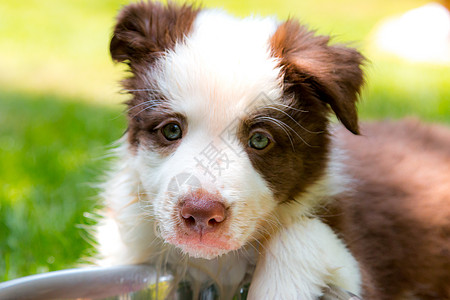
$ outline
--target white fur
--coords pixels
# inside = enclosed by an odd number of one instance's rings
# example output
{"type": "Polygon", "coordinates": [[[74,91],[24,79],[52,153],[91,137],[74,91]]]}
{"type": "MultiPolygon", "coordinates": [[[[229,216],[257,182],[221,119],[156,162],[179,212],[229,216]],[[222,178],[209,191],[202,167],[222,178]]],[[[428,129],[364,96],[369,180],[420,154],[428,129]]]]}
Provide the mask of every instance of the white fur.
{"type": "Polygon", "coordinates": [[[98,250],[101,256],[98,264],[103,265],[112,265],[141,263],[147,261],[152,253],[156,253],[160,250],[153,229],[153,221],[149,218],[145,217],[138,201],[139,195],[139,178],[133,164],[133,156],[128,151],[128,146],[125,141],[126,135],[121,141],[123,144],[116,149],[115,153],[118,157],[115,167],[111,172],[111,176],[104,186],[102,196],[105,200],[106,211],[104,213],[104,217],[97,229],[97,240],[99,244],[98,250]]]}
{"type": "Polygon", "coordinates": [[[278,99],[282,94],[280,71],[277,59],[270,55],[269,39],[276,29],[277,23],[272,19],[263,19],[251,18],[240,20],[231,17],[219,11],[202,11],[195,21],[193,33],[182,43],[177,44],[173,51],[169,51],[165,57],[159,61],[159,67],[153,69],[149,76],[156,80],[158,90],[162,91],[170,100],[170,104],[173,110],[190,117],[189,122],[190,126],[203,125],[200,121],[207,121],[208,127],[201,129],[210,131],[214,136],[218,136],[222,130],[258,102],[258,97],[262,94],[271,99],[278,99]]]}
{"type": "Polygon", "coordinates": [[[290,207],[283,224],[283,229],[270,238],[264,246],[263,254],[259,258],[252,282],[249,294],[249,299],[294,299],[311,300],[316,299],[322,295],[322,290],[326,285],[331,283],[356,293],[360,293],[360,279],[357,263],[345,246],[328,227],[318,219],[300,218],[293,218],[289,220],[292,215],[293,208],[290,207]]]}
{"type": "Polygon", "coordinates": [[[278,207],[274,218],[278,220],[282,229],[278,231],[262,244],[248,299],[315,299],[322,295],[323,288],[328,284],[332,284],[357,294],[361,292],[361,277],[357,262],[344,244],[328,226],[317,219],[310,213],[316,205],[325,204],[335,196],[345,192],[353,181],[349,175],[344,173],[343,159],[347,156],[334,140],[330,153],[329,161],[326,172],[322,179],[309,188],[305,194],[294,202],[278,207]]]}
{"type": "MultiPolygon", "coordinates": [[[[305,205],[277,205],[270,188],[260,174],[255,170],[240,144],[228,142],[222,138],[223,132],[250,111],[264,104],[267,99],[275,101],[281,97],[283,89],[278,60],[270,55],[269,39],[278,26],[276,20],[253,18],[238,20],[217,11],[204,11],[197,16],[192,34],[165,54],[148,73],[149,87],[157,89],[164,95],[172,112],[186,116],[188,127],[180,144],[171,155],[165,156],[140,146],[135,154],[129,150],[125,138],[117,153],[120,158],[105,188],[104,196],[106,208],[105,218],[98,227],[99,250],[102,256],[99,263],[105,265],[147,263],[164,264],[168,262],[181,274],[186,270],[199,284],[212,277],[223,287],[224,297],[228,299],[247,273],[252,271],[257,263],[249,299],[312,299],[321,294],[321,288],[332,282],[355,293],[359,291],[360,279],[357,265],[347,248],[326,225],[309,216],[314,205],[327,199],[345,184],[336,174],[340,166],[330,163],[328,175],[309,190],[300,201],[305,205]],[[233,250],[196,248],[182,243],[175,246],[179,222],[173,217],[181,198],[190,187],[183,187],[176,194],[168,190],[171,180],[181,173],[190,174],[198,179],[204,189],[213,194],[219,193],[230,208],[228,236],[228,243],[233,250]],[[227,156],[231,163],[214,179],[203,171],[196,160],[202,151],[211,144],[227,156]],[[260,233],[259,222],[266,219],[272,221],[276,228],[273,235],[255,252],[253,237],[260,233]]],[[[224,164],[223,160],[217,158],[216,164],[224,164]]]]}

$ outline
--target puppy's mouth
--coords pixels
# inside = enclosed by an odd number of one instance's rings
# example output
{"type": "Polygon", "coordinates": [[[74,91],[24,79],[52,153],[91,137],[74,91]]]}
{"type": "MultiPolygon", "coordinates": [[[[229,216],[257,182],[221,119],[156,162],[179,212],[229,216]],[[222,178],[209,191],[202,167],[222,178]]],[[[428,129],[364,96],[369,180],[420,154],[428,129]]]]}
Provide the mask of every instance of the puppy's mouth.
{"type": "Polygon", "coordinates": [[[166,241],[179,248],[190,256],[197,258],[212,259],[226,253],[240,248],[240,244],[232,239],[228,235],[219,236],[215,233],[190,233],[181,231],[176,233],[173,237],[166,238],[166,241]]]}

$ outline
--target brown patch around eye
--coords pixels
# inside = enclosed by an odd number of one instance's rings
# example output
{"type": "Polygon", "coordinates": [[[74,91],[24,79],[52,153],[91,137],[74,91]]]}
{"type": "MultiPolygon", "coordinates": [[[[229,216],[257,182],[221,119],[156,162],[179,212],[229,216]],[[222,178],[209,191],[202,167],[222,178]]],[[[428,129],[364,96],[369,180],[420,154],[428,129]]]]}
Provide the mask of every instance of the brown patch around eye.
{"type": "Polygon", "coordinates": [[[326,165],[326,158],[329,139],[328,140],[326,111],[320,102],[311,102],[312,105],[299,106],[291,103],[287,104],[280,102],[255,113],[242,122],[241,129],[239,134],[241,142],[246,146],[246,152],[255,169],[259,172],[269,185],[278,201],[282,203],[292,200],[306,190],[309,186],[320,178],[326,165]],[[253,132],[261,132],[269,135],[272,143],[264,149],[258,150],[248,147],[248,140],[253,132]]]}
{"type": "Polygon", "coordinates": [[[129,125],[128,135],[131,147],[135,150],[140,146],[160,153],[166,155],[174,151],[181,141],[183,136],[187,133],[187,125],[184,117],[177,114],[170,114],[169,112],[157,110],[147,112],[137,120],[138,119],[131,119],[129,125]],[[170,140],[165,137],[162,131],[164,127],[169,124],[176,124],[181,129],[181,138],[170,140]]]}
{"type": "Polygon", "coordinates": [[[157,134],[161,134],[169,143],[173,143],[178,140],[182,138],[184,134],[182,126],[183,127],[177,119],[173,118],[169,118],[169,119],[164,121],[155,128],[154,130],[157,134]]]}

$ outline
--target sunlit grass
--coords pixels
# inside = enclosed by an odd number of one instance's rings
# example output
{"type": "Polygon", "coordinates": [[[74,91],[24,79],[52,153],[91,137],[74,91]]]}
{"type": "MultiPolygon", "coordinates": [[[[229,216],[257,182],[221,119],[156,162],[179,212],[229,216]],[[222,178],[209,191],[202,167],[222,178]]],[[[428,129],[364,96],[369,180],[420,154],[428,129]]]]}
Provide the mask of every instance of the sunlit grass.
{"type": "Polygon", "coordinates": [[[378,56],[375,52],[371,57],[376,57],[367,67],[367,84],[362,96],[362,100],[359,107],[360,115],[363,119],[401,118],[407,116],[415,116],[426,121],[450,123],[450,67],[422,64],[414,64],[403,61],[397,58],[382,56],[378,56]]]}
{"type": "MultiPolygon", "coordinates": [[[[0,281],[30,274],[76,266],[80,259],[90,248],[79,225],[91,222],[82,215],[97,206],[96,191],[90,184],[97,182],[101,169],[107,164],[103,158],[107,146],[120,137],[125,128],[125,121],[118,103],[125,97],[118,94],[119,86],[117,82],[122,75],[123,68],[114,65],[108,55],[108,45],[116,13],[126,0],[91,1],[87,0],[23,0],[0,2],[0,281]]],[[[448,67],[410,63],[375,52],[371,47],[371,32],[380,19],[425,4],[426,0],[372,1],[345,0],[341,1],[323,0],[307,1],[203,0],[204,7],[223,7],[240,17],[251,14],[274,15],[282,19],[290,16],[299,18],[322,34],[333,34],[337,42],[350,41],[371,60],[366,66],[367,84],[362,96],[360,112],[363,119],[395,118],[414,115],[426,120],[450,123],[450,71],[448,67]]]]}
{"type": "Polygon", "coordinates": [[[76,264],[88,246],[85,238],[87,234],[76,226],[92,222],[83,216],[84,212],[93,211],[96,201],[94,186],[98,179],[98,170],[106,164],[103,158],[108,145],[119,138],[125,127],[124,119],[119,110],[84,104],[55,96],[16,93],[12,94],[0,92],[0,255],[0,280],[51,270],[55,270],[76,264]]]}

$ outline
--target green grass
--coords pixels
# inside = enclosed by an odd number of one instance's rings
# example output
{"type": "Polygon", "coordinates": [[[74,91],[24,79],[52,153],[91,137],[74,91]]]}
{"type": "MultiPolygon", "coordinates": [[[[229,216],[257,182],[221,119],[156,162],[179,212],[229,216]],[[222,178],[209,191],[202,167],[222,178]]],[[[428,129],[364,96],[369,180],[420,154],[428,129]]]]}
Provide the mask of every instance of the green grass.
{"type": "MultiPolygon", "coordinates": [[[[360,116],[364,119],[378,119],[391,118],[395,119],[408,116],[414,116],[426,121],[435,122],[450,123],[450,68],[442,66],[422,65],[407,63],[394,58],[384,57],[379,57],[367,67],[367,84],[362,94],[362,100],[359,106],[360,116]]],[[[374,55],[370,57],[377,57],[374,55]]]]}
{"type": "MultiPolygon", "coordinates": [[[[86,0],[21,0],[23,1],[0,1],[0,281],[36,273],[76,266],[91,249],[82,226],[93,222],[84,216],[97,206],[96,190],[91,185],[99,180],[99,175],[108,162],[103,158],[108,145],[120,137],[125,128],[125,121],[118,103],[125,98],[118,94],[118,81],[124,68],[113,65],[108,55],[108,44],[115,15],[125,0],[90,1],[86,0]]],[[[425,3],[425,0],[388,0],[366,1],[351,0],[279,1],[256,0],[242,1],[204,0],[205,7],[222,7],[242,17],[249,14],[276,15],[280,18],[296,16],[323,34],[334,34],[336,41],[352,41],[370,60],[366,67],[367,81],[360,106],[362,119],[397,118],[414,115],[426,120],[450,123],[450,71],[448,67],[409,63],[376,52],[371,46],[371,32],[378,21],[386,16],[402,12],[425,3]]]]}
{"type": "Polygon", "coordinates": [[[32,95],[20,93],[0,93],[0,242],[0,281],[28,274],[64,268],[76,264],[79,259],[89,246],[86,240],[86,234],[79,225],[93,223],[83,216],[84,212],[92,212],[96,205],[94,184],[98,179],[98,170],[107,163],[103,157],[108,145],[119,138],[125,127],[124,118],[119,110],[80,103],[72,100],[50,95],[32,95]]]}

